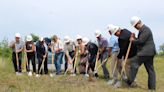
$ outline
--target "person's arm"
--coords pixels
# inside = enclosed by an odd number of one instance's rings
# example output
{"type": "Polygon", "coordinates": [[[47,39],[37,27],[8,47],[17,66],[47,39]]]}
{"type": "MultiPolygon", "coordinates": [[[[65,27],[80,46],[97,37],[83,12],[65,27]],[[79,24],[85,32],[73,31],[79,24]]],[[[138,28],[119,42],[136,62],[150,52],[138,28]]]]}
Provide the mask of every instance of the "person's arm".
{"type": "Polygon", "coordinates": [[[106,49],[108,47],[103,47],[100,49],[100,53],[103,53],[106,49]]]}
{"type": "Polygon", "coordinates": [[[24,49],[24,44],[25,43],[21,42],[21,48],[15,52],[19,53],[22,52],[24,49]]]}
{"type": "Polygon", "coordinates": [[[68,63],[72,64],[71,58],[68,51],[66,51],[65,54],[67,58],[68,62],[68,63]]]}
{"type": "Polygon", "coordinates": [[[16,42],[12,41],[11,41],[9,45],[10,48],[15,49],[15,46],[16,42]]]}
{"type": "Polygon", "coordinates": [[[57,53],[63,50],[64,47],[63,46],[62,42],[58,42],[58,44],[57,42],[58,48],[55,49],[56,54],[57,53]]]}
{"type": "Polygon", "coordinates": [[[150,30],[151,29],[146,29],[142,30],[142,32],[139,37],[140,38],[135,39],[134,37],[131,37],[131,41],[135,44],[139,45],[143,45],[149,37],[151,35],[150,30]]]}
{"type": "Polygon", "coordinates": [[[59,51],[62,51],[64,48],[64,46],[62,42],[60,40],[59,45],[59,51]]]}
{"type": "Polygon", "coordinates": [[[110,57],[112,53],[112,48],[110,46],[108,50],[109,56],[110,57]]]}
{"type": "Polygon", "coordinates": [[[64,52],[67,59],[67,62],[71,64],[72,62],[71,61],[71,57],[70,57],[68,49],[66,44],[64,44],[64,52]]]}
{"type": "Polygon", "coordinates": [[[34,43],[33,42],[32,49],[35,53],[36,50],[36,47],[34,43]]]}
{"type": "Polygon", "coordinates": [[[81,48],[80,52],[80,56],[81,55],[85,54],[85,46],[83,45],[79,48],[81,48]]]}
{"type": "Polygon", "coordinates": [[[52,41],[50,46],[52,54],[55,54],[55,46],[54,48],[55,44],[54,41],[53,43],[52,41]]]}

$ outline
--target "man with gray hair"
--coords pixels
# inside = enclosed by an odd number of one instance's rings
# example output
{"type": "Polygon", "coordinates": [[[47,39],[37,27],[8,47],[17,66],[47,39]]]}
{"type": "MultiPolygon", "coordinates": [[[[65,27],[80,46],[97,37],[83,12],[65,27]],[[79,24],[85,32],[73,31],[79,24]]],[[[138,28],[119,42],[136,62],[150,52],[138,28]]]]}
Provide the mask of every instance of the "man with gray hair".
{"type": "Polygon", "coordinates": [[[76,60],[72,60],[75,58],[75,44],[71,39],[69,36],[65,36],[64,39],[64,51],[65,55],[64,53],[65,59],[65,73],[67,71],[68,65],[73,63],[73,67],[74,65],[74,61],[76,60]]]}
{"type": "Polygon", "coordinates": [[[107,81],[109,78],[109,72],[106,66],[106,62],[108,61],[108,43],[107,39],[103,37],[101,31],[100,30],[96,30],[95,33],[95,35],[97,39],[98,44],[99,52],[100,53],[99,58],[102,64],[103,71],[104,75],[104,77],[107,81]]]}
{"type": "Polygon", "coordinates": [[[132,58],[130,75],[130,78],[128,82],[130,85],[135,79],[136,75],[138,71],[138,69],[143,63],[147,71],[148,75],[148,89],[151,91],[155,91],[156,87],[156,75],[154,69],[154,63],[153,65],[154,61],[153,60],[156,53],[155,45],[154,42],[152,33],[150,28],[145,25],[142,23],[140,18],[135,16],[131,18],[131,25],[139,31],[138,38],[135,38],[135,35],[131,35],[130,41],[134,44],[136,44],[138,48],[138,51],[136,56],[132,58]]]}

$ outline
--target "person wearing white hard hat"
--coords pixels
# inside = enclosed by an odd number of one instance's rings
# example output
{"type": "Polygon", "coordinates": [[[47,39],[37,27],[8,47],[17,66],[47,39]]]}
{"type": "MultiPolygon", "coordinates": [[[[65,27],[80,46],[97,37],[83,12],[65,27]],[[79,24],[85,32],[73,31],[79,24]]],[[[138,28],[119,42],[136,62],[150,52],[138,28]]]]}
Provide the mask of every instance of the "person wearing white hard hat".
{"type": "Polygon", "coordinates": [[[82,36],[81,35],[77,35],[76,40],[78,44],[82,44],[82,36]]]}
{"type": "Polygon", "coordinates": [[[119,48],[118,37],[113,34],[112,34],[111,30],[113,30],[114,26],[113,24],[109,24],[107,30],[108,31],[110,36],[111,36],[109,40],[109,56],[111,57],[110,66],[111,73],[112,75],[111,74],[112,79],[108,81],[108,84],[111,85],[115,85],[116,81],[117,83],[118,77],[118,67],[116,66],[117,64],[117,56],[119,52],[119,48]]]}
{"type": "Polygon", "coordinates": [[[54,61],[56,69],[56,75],[61,75],[62,71],[61,70],[61,65],[63,62],[62,58],[63,60],[64,51],[64,46],[62,42],[57,35],[53,35],[52,40],[52,53],[55,54],[54,59],[54,61]]]}
{"type": "MultiPolygon", "coordinates": [[[[119,52],[117,56],[118,60],[117,61],[118,65],[117,66],[119,72],[120,72],[123,66],[122,65],[123,62],[125,58],[127,51],[130,41],[129,40],[132,33],[128,30],[126,29],[124,29],[114,25],[115,26],[111,26],[109,27],[108,25],[108,30],[111,34],[116,36],[118,37],[118,41],[119,47],[120,48],[119,52]]],[[[137,48],[136,45],[132,44],[129,54],[128,59],[128,64],[127,62],[125,68],[126,72],[122,77],[123,81],[127,82],[126,81],[129,77],[129,72],[130,68],[128,67],[130,67],[129,62],[130,64],[130,60],[129,59],[135,56],[137,52],[137,48]]],[[[121,87],[122,85],[121,86],[120,81],[117,81],[114,86],[117,87],[121,87]]]]}
{"type": "Polygon", "coordinates": [[[27,35],[26,37],[25,48],[24,49],[27,56],[28,63],[26,67],[27,67],[27,71],[29,76],[32,76],[32,73],[30,67],[30,60],[33,67],[33,71],[35,75],[36,73],[36,69],[35,56],[35,52],[36,48],[34,43],[33,40],[32,36],[31,35],[27,35]]]}
{"type": "Polygon", "coordinates": [[[137,29],[138,29],[142,28],[140,27],[141,28],[137,27],[137,24],[142,24],[141,26],[144,24],[141,23],[141,19],[139,17],[135,16],[133,16],[130,21],[131,25],[137,29]]]}
{"type": "Polygon", "coordinates": [[[83,40],[83,44],[86,45],[91,41],[86,37],[84,37],[83,40]]]}
{"type": "Polygon", "coordinates": [[[44,74],[48,74],[48,70],[47,66],[48,68],[47,61],[48,47],[46,43],[45,42],[44,38],[43,37],[39,37],[39,40],[36,44],[36,51],[38,62],[38,71],[36,77],[40,74],[43,74],[43,70],[41,69],[42,67],[40,66],[44,66],[44,74]],[[45,65],[42,65],[43,64],[45,65]]]}
{"type": "Polygon", "coordinates": [[[109,78],[109,72],[106,66],[106,64],[108,60],[108,40],[102,36],[102,34],[100,30],[96,30],[95,32],[95,36],[97,39],[98,45],[100,56],[99,55],[101,63],[104,63],[102,65],[104,76],[104,77],[107,81],[109,78]]]}
{"type": "Polygon", "coordinates": [[[142,22],[140,18],[136,16],[135,16],[133,17],[132,17],[130,21],[131,25],[139,31],[138,38],[134,38],[136,37],[133,35],[131,36],[130,41],[134,44],[136,44],[138,48],[137,54],[134,58],[133,56],[132,62],[130,76],[129,84],[131,84],[134,80],[136,77],[136,75],[140,66],[141,66],[143,63],[147,71],[148,75],[148,89],[151,91],[155,91],[156,89],[156,76],[154,68],[154,62],[153,60],[156,53],[155,44],[153,39],[153,35],[150,28],[148,27],[144,24],[142,22]]]}
{"type": "Polygon", "coordinates": [[[88,58],[89,54],[88,56],[87,44],[88,44],[90,40],[86,37],[82,38],[83,43],[85,47],[85,50],[86,54],[85,59],[82,60],[86,60],[85,63],[85,76],[88,77],[89,77],[89,65],[88,58]]]}
{"type": "MultiPolygon", "coordinates": [[[[88,64],[89,62],[88,69],[88,74],[90,70],[94,73],[95,66],[97,53],[98,51],[98,47],[95,43],[91,42],[88,38],[84,37],[86,38],[83,38],[83,42],[85,45],[86,49],[88,53],[87,55],[88,59],[88,64]]],[[[98,73],[95,73],[95,77],[98,77],[98,73]]]]}
{"type": "Polygon", "coordinates": [[[16,33],[15,36],[15,41],[12,41],[9,46],[11,49],[12,47],[12,59],[14,67],[16,74],[17,75],[21,75],[22,69],[21,65],[22,65],[21,61],[22,63],[22,52],[24,47],[24,43],[21,39],[21,37],[20,33],[16,33]]]}
{"type": "Polygon", "coordinates": [[[68,66],[69,64],[73,64],[74,67],[74,60],[72,62],[73,57],[74,59],[75,54],[75,44],[71,39],[69,36],[65,36],[64,39],[64,51],[65,55],[64,53],[65,61],[65,73],[69,67],[68,66]]]}
{"type": "Polygon", "coordinates": [[[83,40],[82,36],[78,35],[77,35],[76,39],[78,44],[77,44],[76,48],[78,49],[78,53],[80,57],[80,59],[78,63],[79,63],[79,66],[78,66],[80,74],[85,74],[86,70],[85,72],[86,68],[86,60],[87,62],[86,55],[87,55],[86,52],[85,45],[83,44],[83,40]]]}
{"type": "Polygon", "coordinates": [[[96,38],[100,37],[102,34],[100,30],[96,30],[95,33],[96,38]]]}
{"type": "Polygon", "coordinates": [[[72,39],[68,36],[65,36],[64,39],[64,43],[69,43],[71,40],[72,39]]]}

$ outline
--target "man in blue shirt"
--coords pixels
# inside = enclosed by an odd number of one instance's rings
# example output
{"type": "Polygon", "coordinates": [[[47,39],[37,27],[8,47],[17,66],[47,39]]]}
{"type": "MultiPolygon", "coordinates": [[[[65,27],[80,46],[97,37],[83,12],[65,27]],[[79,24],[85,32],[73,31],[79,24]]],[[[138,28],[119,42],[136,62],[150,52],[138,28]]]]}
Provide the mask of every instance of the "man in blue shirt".
{"type": "Polygon", "coordinates": [[[108,31],[111,36],[109,40],[109,56],[111,56],[111,59],[110,64],[111,62],[110,66],[111,64],[110,68],[112,72],[112,80],[109,80],[108,83],[110,85],[112,85],[116,83],[118,78],[118,74],[117,63],[117,57],[119,52],[119,48],[118,37],[117,37],[111,33],[112,32],[108,30],[108,31]]]}

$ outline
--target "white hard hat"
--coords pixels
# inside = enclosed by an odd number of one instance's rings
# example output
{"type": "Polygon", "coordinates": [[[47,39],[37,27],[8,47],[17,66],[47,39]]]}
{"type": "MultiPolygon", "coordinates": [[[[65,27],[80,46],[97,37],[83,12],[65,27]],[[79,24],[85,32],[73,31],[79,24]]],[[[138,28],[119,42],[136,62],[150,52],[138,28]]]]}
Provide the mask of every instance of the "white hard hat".
{"type": "Polygon", "coordinates": [[[43,37],[39,37],[39,41],[41,41],[41,42],[45,39],[43,37]]]}
{"type": "Polygon", "coordinates": [[[88,44],[88,43],[90,40],[86,37],[84,37],[83,40],[84,45],[88,44]]]}
{"type": "Polygon", "coordinates": [[[20,33],[16,33],[15,36],[16,37],[21,38],[21,37],[20,33]]]}
{"type": "Polygon", "coordinates": [[[33,39],[31,35],[27,35],[26,40],[27,41],[32,41],[33,39]]]}
{"type": "Polygon", "coordinates": [[[116,26],[114,26],[113,25],[112,30],[109,31],[113,34],[114,34],[118,31],[120,27],[116,26]]]}
{"type": "Polygon", "coordinates": [[[140,21],[140,18],[136,16],[134,16],[132,17],[130,22],[133,27],[140,21]]]}
{"type": "Polygon", "coordinates": [[[65,44],[66,43],[70,42],[70,37],[69,36],[65,36],[64,39],[65,44]]]}
{"type": "Polygon", "coordinates": [[[100,30],[96,30],[95,32],[95,36],[98,37],[102,34],[100,30]]]}
{"type": "Polygon", "coordinates": [[[113,24],[109,24],[107,27],[107,31],[112,31],[114,29],[114,25],[113,24]]]}
{"type": "Polygon", "coordinates": [[[81,35],[77,35],[76,40],[82,39],[82,36],[81,35]]]}

